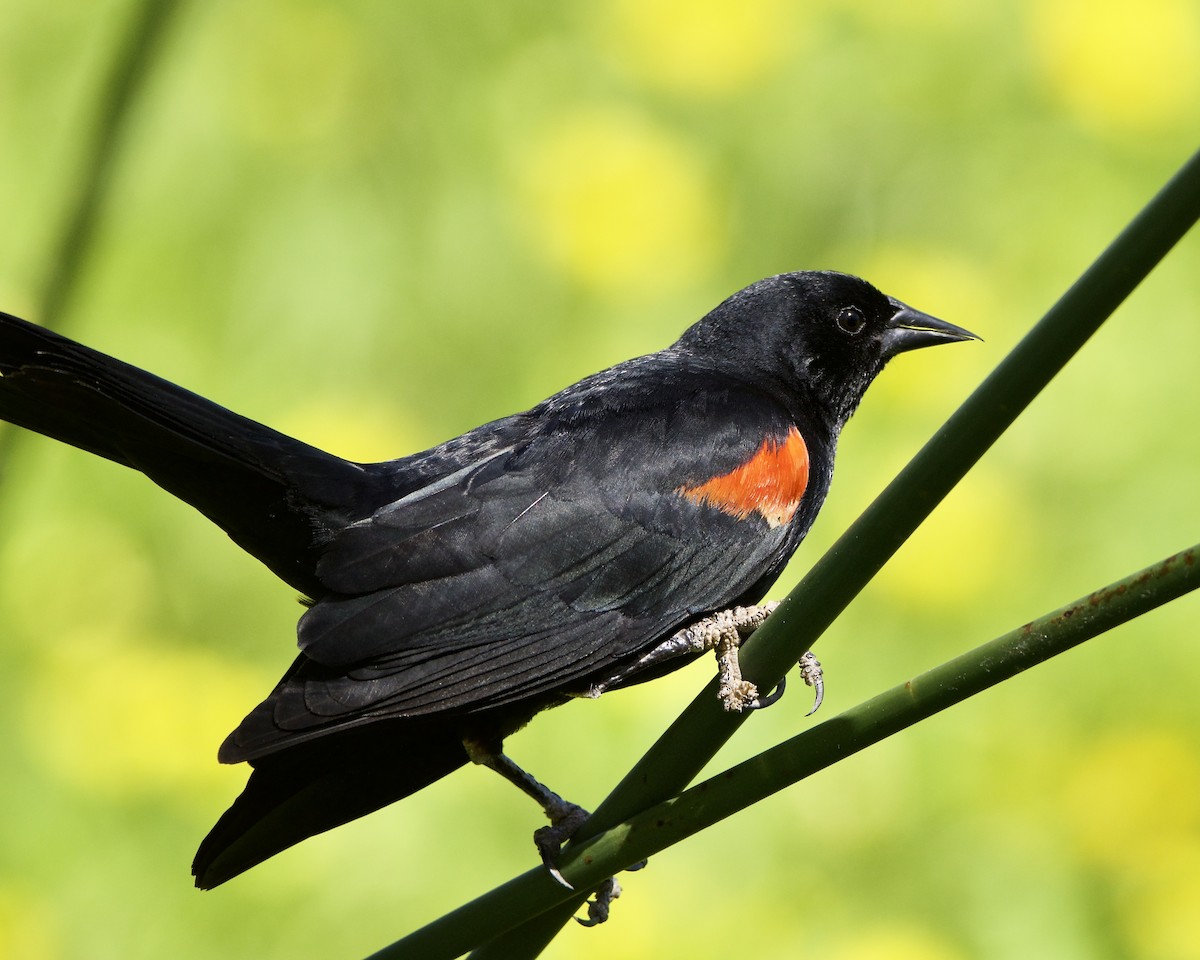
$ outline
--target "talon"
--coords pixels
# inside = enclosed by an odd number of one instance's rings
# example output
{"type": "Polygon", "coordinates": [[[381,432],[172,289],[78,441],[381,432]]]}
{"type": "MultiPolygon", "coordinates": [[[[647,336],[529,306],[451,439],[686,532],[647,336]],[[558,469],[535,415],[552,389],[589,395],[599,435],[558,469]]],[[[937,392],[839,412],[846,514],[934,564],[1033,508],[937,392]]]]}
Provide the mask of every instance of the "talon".
{"type": "Polygon", "coordinates": [[[824,694],[823,682],[819,679],[814,682],[815,696],[814,703],[810,710],[807,712],[806,716],[812,716],[819,709],[823,702],[824,694]]]}
{"type": "Polygon", "coordinates": [[[615,878],[609,878],[600,885],[596,890],[594,899],[588,902],[588,915],[587,919],[576,917],[576,921],[585,927],[593,927],[607,921],[610,911],[611,903],[621,895],[621,887],[615,878]]]}
{"type": "Polygon", "coordinates": [[[576,888],[562,875],[555,864],[543,858],[543,865],[551,877],[560,885],[566,889],[572,891],[576,888]]]}
{"type": "Polygon", "coordinates": [[[590,815],[586,809],[557,798],[557,803],[548,803],[546,809],[551,818],[551,824],[534,831],[533,840],[543,864],[555,881],[570,891],[576,888],[565,878],[557,868],[556,863],[562,847],[580,828],[590,815]]]}
{"type": "Polygon", "coordinates": [[[763,697],[759,697],[746,704],[746,708],[754,710],[764,709],[773,705],[781,699],[786,689],[786,678],[781,677],[775,689],[767,695],[763,697]]]}
{"type": "Polygon", "coordinates": [[[802,657],[800,661],[800,673],[806,684],[814,688],[815,700],[813,706],[805,716],[811,716],[819,709],[823,702],[824,696],[823,671],[820,663],[809,650],[802,657]]]}

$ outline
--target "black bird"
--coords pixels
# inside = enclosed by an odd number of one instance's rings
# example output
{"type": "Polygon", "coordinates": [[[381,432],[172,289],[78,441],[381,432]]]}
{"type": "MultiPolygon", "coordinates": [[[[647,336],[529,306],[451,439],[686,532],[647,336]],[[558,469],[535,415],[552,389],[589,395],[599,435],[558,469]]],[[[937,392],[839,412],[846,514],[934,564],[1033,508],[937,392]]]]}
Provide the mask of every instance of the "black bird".
{"type": "Polygon", "coordinates": [[[222,527],[233,540],[306,598],[298,630],[300,653],[271,693],[224,741],[218,759],[253,767],[246,789],[202,842],[193,866],[197,886],[212,888],[301,840],[391,804],[473,760],[491,765],[538,799],[561,831],[541,838],[549,848],[578,822],[578,809],[541,787],[501,753],[503,740],[547,707],[660,675],[715,644],[726,668],[725,706],[737,709],[762,702],[736,675],[736,642],[766,615],[757,605],[807,533],[829,489],[838,434],[887,360],[902,351],[974,336],[889,298],[861,279],[832,272],[798,272],[764,279],[729,297],[667,348],[591,375],[527,410],[489,423],[426,451],[383,463],[348,462],[231,412],[202,397],[43,328],[0,313],[0,417],[140,471],[222,527]]]}

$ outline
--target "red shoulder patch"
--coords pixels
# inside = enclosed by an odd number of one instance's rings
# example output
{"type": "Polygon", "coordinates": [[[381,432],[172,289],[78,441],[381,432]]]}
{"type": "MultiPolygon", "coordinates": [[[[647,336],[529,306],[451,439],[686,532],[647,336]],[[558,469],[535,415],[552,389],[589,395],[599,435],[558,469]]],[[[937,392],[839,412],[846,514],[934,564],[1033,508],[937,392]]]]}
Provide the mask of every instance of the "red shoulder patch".
{"type": "Polygon", "coordinates": [[[806,445],[798,429],[793,426],[783,440],[767,439],[745,463],[731,471],[693,487],[681,486],[675,492],[692,502],[713,507],[739,519],[745,519],[757,511],[772,528],[789,522],[798,508],[808,484],[809,472],[809,457],[806,445]]]}

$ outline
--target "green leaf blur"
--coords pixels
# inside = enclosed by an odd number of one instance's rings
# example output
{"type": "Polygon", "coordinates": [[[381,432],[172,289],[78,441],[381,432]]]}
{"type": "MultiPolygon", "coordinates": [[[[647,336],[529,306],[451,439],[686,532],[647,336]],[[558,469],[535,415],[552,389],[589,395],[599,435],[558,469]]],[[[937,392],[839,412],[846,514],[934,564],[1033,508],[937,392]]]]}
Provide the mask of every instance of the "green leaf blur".
{"type": "MultiPolygon", "coordinates": [[[[770,272],[829,267],[862,274],[895,296],[983,334],[986,346],[903,357],[883,376],[846,432],[831,500],[775,596],[788,588],[1197,144],[1200,10],[1186,0],[953,4],[671,0],[463,5],[221,1],[181,6],[145,76],[61,330],[318,445],[361,460],[405,454],[524,405],[605,364],[662,346],[727,293],[770,272]]],[[[187,868],[197,842],[245,779],[215,762],[216,746],[292,658],[295,598],[206,522],[132,473],[37,438],[20,438],[0,469],[0,956],[15,958],[361,956],[532,864],[537,809],[486,771],[467,770],[396,806],[299,846],[209,895],[192,890],[187,868]]],[[[1198,602],[1190,597],[861,755],[662,856],[629,880],[609,926],[564,932],[547,957],[714,957],[734,950],[835,960],[1033,957],[1200,958],[1200,668],[1190,650],[1198,602]]],[[[1200,277],[1194,236],[1168,258],[821,641],[836,710],[1196,539],[1200,277]]],[[[139,4],[114,0],[73,8],[9,0],[0,40],[0,308],[38,321],[50,251],[78,188],[80,151],[101,107],[96,94],[139,4]]],[[[509,745],[517,760],[575,801],[593,805],[712,673],[706,662],[660,682],[542,716],[509,745]]],[[[748,725],[718,760],[725,765],[795,733],[806,708],[795,694],[748,725]]]]}

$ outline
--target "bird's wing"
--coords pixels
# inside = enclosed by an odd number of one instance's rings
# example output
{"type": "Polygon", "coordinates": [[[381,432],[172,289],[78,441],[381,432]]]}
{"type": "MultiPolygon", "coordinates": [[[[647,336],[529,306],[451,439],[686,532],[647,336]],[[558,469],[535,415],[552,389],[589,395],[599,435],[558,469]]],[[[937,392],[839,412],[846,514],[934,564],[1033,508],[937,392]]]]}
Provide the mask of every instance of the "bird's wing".
{"type": "Polygon", "coordinates": [[[758,396],[707,391],[674,400],[667,413],[609,405],[582,424],[549,416],[522,446],[497,450],[347,527],[329,543],[317,571],[332,593],[303,615],[299,630],[302,657],[272,695],[234,734],[224,756],[231,759],[251,758],[326,731],[376,718],[481,710],[570,688],[630,660],[697,615],[757,597],[778,573],[803,532],[790,522],[807,487],[808,453],[794,425],[770,401],[758,396]]]}

